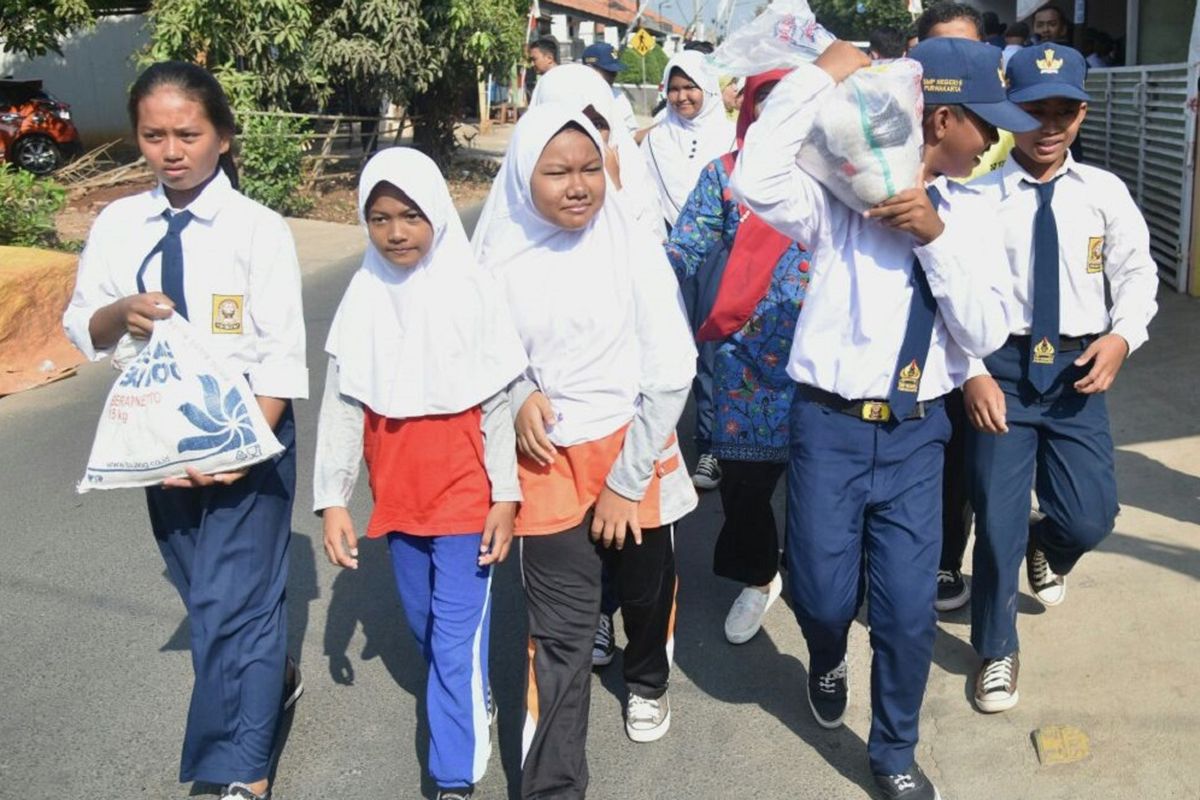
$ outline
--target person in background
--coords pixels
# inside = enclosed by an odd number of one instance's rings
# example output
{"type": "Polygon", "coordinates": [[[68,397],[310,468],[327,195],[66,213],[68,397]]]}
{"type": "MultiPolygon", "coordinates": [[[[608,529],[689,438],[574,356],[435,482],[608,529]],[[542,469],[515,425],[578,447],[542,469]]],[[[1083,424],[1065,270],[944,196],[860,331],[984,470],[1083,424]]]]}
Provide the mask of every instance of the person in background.
{"type": "Polygon", "coordinates": [[[915,27],[910,27],[905,34],[906,39],[905,56],[920,42],[915,27]]]}
{"type": "Polygon", "coordinates": [[[683,51],[693,51],[698,52],[704,55],[709,55],[713,53],[715,48],[713,44],[707,41],[699,40],[693,40],[685,43],[683,47],[683,51]]]}
{"type": "Polygon", "coordinates": [[[983,21],[979,11],[969,4],[954,2],[937,2],[927,7],[916,22],[917,36],[921,42],[934,38],[944,37],[963,38],[982,41],[984,36],[983,21]]]}
{"type": "Polygon", "coordinates": [[[1112,38],[1104,32],[1093,28],[1088,28],[1085,33],[1082,52],[1086,57],[1086,63],[1090,69],[1102,69],[1111,67],[1115,65],[1115,44],[1112,38]]]}
{"type": "Polygon", "coordinates": [[[1001,23],[997,14],[992,11],[987,11],[982,14],[984,39],[985,43],[990,44],[999,48],[1003,49],[1005,41],[1004,35],[1006,28],[1005,24],[1001,23]]]}
{"type": "Polygon", "coordinates": [[[617,57],[615,50],[611,44],[600,42],[589,46],[583,52],[581,62],[596,71],[609,85],[613,99],[613,108],[616,118],[609,123],[622,126],[632,135],[638,133],[639,125],[629,97],[614,85],[617,77],[624,65],[617,57]]]}
{"type": "Polygon", "coordinates": [[[1070,27],[1065,13],[1058,6],[1051,4],[1046,4],[1033,14],[1033,33],[1039,43],[1058,43],[1066,45],[1070,43],[1070,27]]]}
{"type": "Polygon", "coordinates": [[[550,37],[541,37],[529,45],[529,56],[531,64],[538,75],[542,75],[548,72],[559,64],[559,49],[557,41],[550,37]]]}
{"type": "MultiPolygon", "coordinates": [[[[725,519],[713,553],[713,572],[743,587],[725,619],[724,630],[728,642],[741,645],[756,635],[768,610],[781,593],[779,535],[771,504],[772,495],[786,469],[789,441],[789,413],[795,385],[785,371],[794,331],[808,282],[809,260],[804,247],[773,230],[732,199],[728,178],[737,153],[730,153],[713,160],[704,168],[665,247],[681,285],[697,278],[697,273],[714,268],[712,255],[722,249],[729,255],[714,307],[700,323],[699,336],[718,343],[714,365],[713,392],[715,416],[712,428],[712,453],[722,464],[721,498],[725,519]],[[734,285],[745,291],[726,292],[734,285]]],[[[739,146],[772,88],[788,73],[784,69],[749,77],[737,127],[739,146]]],[[[711,276],[699,275],[706,284],[711,276]]]]}
{"type": "Polygon", "coordinates": [[[1004,36],[1005,44],[1002,53],[1002,64],[1005,70],[1011,57],[1025,46],[1029,38],[1029,26],[1023,22],[1017,22],[1007,27],[1004,36]]]}
{"type": "Polygon", "coordinates": [[[897,28],[890,26],[880,26],[871,31],[868,39],[869,45],[869,54],[872,60],[883,60],[903,57],[908,49],[904,34],[897,28]]]}
{"type": "Polygon", "coordinates": [[[727,118],[735,121],[742,104],[743,79],[735,76],[721,76],[719,79],[722,101],[725,108],[727,118]]]}

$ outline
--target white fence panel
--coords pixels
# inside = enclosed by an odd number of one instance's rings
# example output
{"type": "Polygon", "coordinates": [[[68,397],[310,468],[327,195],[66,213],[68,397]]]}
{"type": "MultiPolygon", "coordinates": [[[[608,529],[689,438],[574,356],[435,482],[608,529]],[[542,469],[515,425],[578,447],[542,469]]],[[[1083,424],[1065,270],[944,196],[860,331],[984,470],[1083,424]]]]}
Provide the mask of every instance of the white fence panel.
{"type": "Polygon", "coordinates": [[[1147,220],[1151,236],[1151,248],[1163,281],[1181,292],[1187,290],[1187,262],[1191,228],[1196,115],[1188,106],[1188,87],[1196,85],[1197,71],[1183,64],[1092,70],[1086,81],[1091,98],[1088,115],[1081,132],[1085,160],[1114,172],[1123,179],[1147,220]]]}

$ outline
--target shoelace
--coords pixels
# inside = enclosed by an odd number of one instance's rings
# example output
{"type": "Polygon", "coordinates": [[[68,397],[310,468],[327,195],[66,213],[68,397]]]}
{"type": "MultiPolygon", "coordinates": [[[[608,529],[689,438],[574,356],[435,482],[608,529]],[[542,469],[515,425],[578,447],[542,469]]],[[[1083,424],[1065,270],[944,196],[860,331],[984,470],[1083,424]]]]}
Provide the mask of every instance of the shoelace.
{"type": "Polygon", "coordinates": [[[955,572],[947,570],[938,570],[937,575],[937,583],[951,585],[957,583],[957,577],[955,572]]]}
{"type": "Polygon", "coordinates": [[[1039,549],[1034,549],[1030,556],[1031,562],[1031,570],[1036,586],[1040,587],[1052,583],[1056,577],[1049,565],[1044,553],[1039,549]]]}
{"type": "Polygon", "coordinates": [[[841,679],[845,679],[847,672],[847,666],[845,660],[836,667],[818,678],[818,686],[821,691],[827,693],[831,693],[837,691],[837,680],[841,679]]]}
{"type": "Polygon", "coordinates": [[[628,716],[631,721],[639,721],[651,722],[655,721],[659,711],[659,701],[631,694],[627,708],[627,712],[628,716]]]}
{"type": "Polygon", "coordinates": [[[916,782],[910,774],[901,774],[897,775],[889,776],[895,789],[901,791],[911,790],[916,788],[916,782]]]}
{"type": "Polygon", "coordinates": [[[716,458],[710,454],[704,454],[699,457],[697,468],[697,472],[710,477],[714,475],[718,468],[718,463],[716,458]]]}
{"type": "Polygon", "coordinates": [[[985,692],[989,692],[998,689],[1008,691],[1011,684],[1013,667],[1013,660],[1011,656],[1006,657],[992,661],[985,669],[982,680],[982,685],[985,692]]]}

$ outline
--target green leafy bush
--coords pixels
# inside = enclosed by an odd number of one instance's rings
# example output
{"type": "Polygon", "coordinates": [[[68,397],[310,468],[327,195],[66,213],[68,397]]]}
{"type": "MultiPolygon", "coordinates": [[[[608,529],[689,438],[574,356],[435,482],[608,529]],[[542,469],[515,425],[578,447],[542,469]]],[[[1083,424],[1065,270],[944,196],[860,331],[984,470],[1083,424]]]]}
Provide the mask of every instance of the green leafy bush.
{"type": "MultiPolygon", "coordinates": [[[[623,69],[618,75],[616,83],[643,84],[642,57],[633,48],[626,48],[621,53],[619,58],[623,65],[623,69]]],[[[663,71],[670,59],[659,45],[645,55],[645,85],[656,85],[660,83],[663,71]]]]}
{"type": "Polygon", "coordinates": [[[311,208],[311,201],[300,193],[302,182],[302,159],[307,138],[308,123],[304,118],[257,114],[243,116],[240,138],[239,173],[241,191],[249,197],[285,215],[292,216],[300,215],[311,208]]]}
{"type": "Polygon", "coordinates": [[[55,216],[66,203],[66,192],[61,186],[49,180],[38,178],[25,171],[0,168],[0,245],[31,246],[51,246],[57,243],[55,216]]]}

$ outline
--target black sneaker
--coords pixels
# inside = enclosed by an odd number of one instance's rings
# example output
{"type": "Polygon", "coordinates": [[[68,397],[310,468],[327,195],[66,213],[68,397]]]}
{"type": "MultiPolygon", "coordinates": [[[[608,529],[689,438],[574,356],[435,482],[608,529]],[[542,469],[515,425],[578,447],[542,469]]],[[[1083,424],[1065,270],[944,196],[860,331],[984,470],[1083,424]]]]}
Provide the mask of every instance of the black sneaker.
{"type": "Polygon", "coordinates": [[[592,667],[604,667],[611,663],[614,657],[615,649],[615,636],[612,616],[602,613],[594,637],[592,656],[592,667]]]}
{"type": "Polygon", "coordinates": [[[720,482],[722,474],[717,458],[710,454],[703,454],[699,456],[696,469],[692,476],[692,481],[695,488],[706,491],[716,489],[720,482]]]}
{"type": "Polygon", "coordinates": [[[304,691],[302,675],[296,661],[289,656],[286,660],[285,674],[283,710],[287,711],[292,708],[304,691]]]}
{"type": "Polygon", "coordinates": [[[220,796],[220,800],[270,800],[271,794],[269,789],[265,794],[260,795],[255,793],[246,785],[242,783],[236,782],[224,787],[220,796]]]}
{"type": "Polygon", "coordinates": [[[874,775],[875,782],[880,791],[880,796],[889,800],[940,800],[941,796],[935,787],[924,774],[918,765],[914,762],[907,772],[893,775],[874,775]]]}
{"type": "Polygon", "coordinates": [[[818,724],[823,728],[832,730],[842,726],[847,704],[847,665],[845,659],[831,671],[819,676],[810,675],[808,681],[808,701],[813,714],[818,724]]]}
{"type": "Polygon", "coordinates": [[[1027,579],[1031,590],[1045,606],[1055,606],[1062,603],[1065,599],[1066,590],[1065,585],[1065,578],[1053,572],[1044,553],[1037,544],[1032,535],[1031,531],[1026,557],[1026,565],[1027,579]]]}
{"type": "Polygon", "coordinates": [[[937,573],[937,595],[935,603],[936,611],[945,612],[956,610],[964,606],[970,600],[970,590],[960,570],[943,570],[939,569],[937,573]]]}
{"type": "Polygon", "coordinates": [[[436,796],[437,800],[470,800],[473,796],[473,787],[459,787],[461,788],[441,789],[440,788],[436,796]]]}

